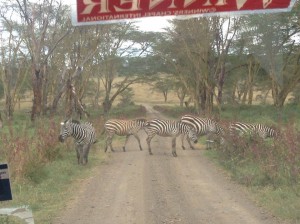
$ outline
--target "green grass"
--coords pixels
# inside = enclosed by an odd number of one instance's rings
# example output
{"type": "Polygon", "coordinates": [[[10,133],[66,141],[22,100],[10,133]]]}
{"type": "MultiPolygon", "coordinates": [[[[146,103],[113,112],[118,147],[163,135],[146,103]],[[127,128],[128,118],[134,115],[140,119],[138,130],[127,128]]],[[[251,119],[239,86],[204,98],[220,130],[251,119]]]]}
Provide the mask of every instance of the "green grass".
{"type": "Polygon", "coordinates": [[[35,173],[34,181],[30,180],[25,180],[21,182],[12,182],[12,186],[13,200],[1,204],[1,207],[8,207],[29,206],[33,213],[35,223],[51,223],[52,218],[65,206],[66,201],[77,191],[80,186],[79,180],[81,182],[89,178],[95,168],[102,164],[105,160],[106,156],[103,151],[103,142],[101,141],[94,145],[89,155],[89,163],[85,166],[78,166],[75,150],[68,151],[62,156],[64,157],[42,167],[41,170],[35,173]],[[39,178],[37,182],[35,178],[39,178]]]}
{"type": "Polygon", "coordinates": [[[252,194],[254,198],[260,205],[265,207],[278,217],[284,219],[291,221],[293,223],[300,223],[300,215],[299,211],[300,207],[300,199],[299,195],[300,189],[299,183],[291,184],[283,175],[276,178],[276,182],[272,181],[272,178],[266,172],[262,172],[261,167],[256,163],[252,160],[247,158],[243,160],[231,158],[226,161],[220,151],[214,150],[209,150],[205,152],[205,155],[215,162],[219,166],[228,171],[229,174],[233,180],[242,185],[247,187],[252,194]]]}

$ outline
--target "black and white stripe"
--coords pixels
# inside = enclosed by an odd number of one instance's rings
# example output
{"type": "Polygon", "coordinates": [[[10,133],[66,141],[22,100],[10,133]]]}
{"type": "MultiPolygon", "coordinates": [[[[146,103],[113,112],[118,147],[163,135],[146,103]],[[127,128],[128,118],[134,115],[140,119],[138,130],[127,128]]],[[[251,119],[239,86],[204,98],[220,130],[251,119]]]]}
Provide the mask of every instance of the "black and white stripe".
{"type": "MultiPolygon", "coordinates": [[[[224,142],[224,138],[225,132],[223,128],[214,120],[209,118],[202,118],[197,116],[191,115],[185,115],[181,117],[181,122],[185,123],[189,125],[195,129],[198,136],[201,136],[208,135],[209,139],[210,137],[210,136],[214,134],[220,138],[220,143],[223,144],[224,142]]],[[[182,135],[182,142],[184,139],[185,135],[182,135]]]]}
{"type": "Polygon", "coordinates": [[[70,119],[61,123],[61,129],[59,137],[59,139],[62,143],[67,138],[71,136],[75,139],[74,140],[76,146],[76,150],[77,154],[78,164],[86,164],[88,161],[88,155],[91,145],[95,143],[96,141],[95,134],[95,130],[92,124],[88,122],[82,123],[79,122],[75,120],[70,119]]]}
{"type": "Polygon", "coordinates": [[[106,132],[107,137],[106,140],[105,153],[107,150],[108,146],[110,147],[111,151],[115,151],[114,150],[112,146],[112,139],[115,134],[121,136],[126,136],[126,138],[125,143],[123,147],[123,151],[125,152],[125,146],[130,136],[132,135],[137,139],[139,146],[140,150],[143,150],[142,149],[139,136],[136,134],[140,131],[139,130],[143,128],[146,121],[146,119],[142,119],[127,120],[113,119],[109,120],[104,124],[104,128],[106,132]]]}
{"type": "Polygon", "coordinates": [[[264,139],[269,138],[275,138],[278,134],[276,130],[272,128],[262,124],[258,123],[259,124],[253,124],[240,122],[230,123],[229,130],[231,136],[232,136],[236,134],[243,135],[247,134],[251,136],[256,135],[264,139]]]}
{"type": "Polygon", "coordinates": [[[197,143],[197,137],[196,133],[194,129],[188,125],[184,123],[179,121],[167,120],[158,119],[154,119],[149,121],[145,124],[145,130],[147,134],[147,139],[146,139],[148,146],[149,154],[152,155],[152,152],[150,144],[152,139],[155,135],[157,135],[165,137],[172,137],[172,154],[175,158],[177,156],[176,149],[176,137],[182,134],[186,134],[187,135],[189,140],[195,143],[197,143]]]}

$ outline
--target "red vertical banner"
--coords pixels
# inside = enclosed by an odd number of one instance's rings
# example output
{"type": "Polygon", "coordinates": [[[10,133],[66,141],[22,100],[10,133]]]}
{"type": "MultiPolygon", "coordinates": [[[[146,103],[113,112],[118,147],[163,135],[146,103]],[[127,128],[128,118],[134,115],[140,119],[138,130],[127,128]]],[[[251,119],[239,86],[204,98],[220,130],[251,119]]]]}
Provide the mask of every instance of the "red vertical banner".
{"type": "Polygon", "coordinates": [[[120,21],[125,20],[157,16],[196,16],[207,15],[211,16],[216,15],[221,15],[222,13],[239,14],[246,14],[255,13],[289,11],[295,3],[295,0],[77,0],[77,4],[72,6],[72,19],[73,25],[86,25],[120,21]]]}

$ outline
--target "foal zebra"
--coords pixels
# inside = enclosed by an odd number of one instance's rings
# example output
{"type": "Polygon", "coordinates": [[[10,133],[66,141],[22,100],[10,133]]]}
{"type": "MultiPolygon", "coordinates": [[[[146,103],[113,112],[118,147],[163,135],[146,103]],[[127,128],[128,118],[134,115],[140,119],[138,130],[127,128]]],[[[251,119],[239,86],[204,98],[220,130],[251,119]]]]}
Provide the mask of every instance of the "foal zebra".
{"type": "Polygon", "coordinates": [[[61,128],[60,132],[59,139],[60,142],[64,142],[64,141],[67,137],[72,136],[74,139],[75,144],[75,148],[77,153],[78,164],[80,164],[85,165],[88,161],[88,156],[91,145],[95,143],[96,142],[95,135],[95,130],[92,124],[88,122],[83,123],[79,123],[81,122],[74,120],[70,119],[61,123],[61,128]]]}
{"type": "MultiPolygon", "coordinates": [[[[189,125],[195,129],[198,136],[202,136],[207,135],[210,137],[210,135],[214,134],[220,137],[220,143],[222,144],[225,142],[224,139],[225,132],[223,128],[215,121],[213,119],[205,118],[201,118],[196,116],[190,115],[185,115],[181,117],[181,122],[185,123],[189,125]]],[[[182,141],[184,141],[185,135],[182,135],[182,141]]],[[[190,145],[192,149],[194,149],[191,145],[189,141],[189,139],[187,139],[189,144],[190,145]]]]}
{"type": "Polygon", "coordinates": [[[196,133],[194,129],[188,125],[182,122],[178,121],[166,120],[158,119],[154,119],[149,121],[145,124],[145,131],[147,134],[147,139],[146,139],[148,146],[149,154],[152,155],[152,153],[150,143],[152,139],[155,135],[157,135],[165,137],[172,137],[172,154],[175,158],[177,156],[176,149],[176,137],[180,135],[181,134],[185,134],[187,135],[189,140],[191,140],[195,143],[197,143],[197,137],[196,133]]]}
{"type": "Polygon", "coordinates": [[[274,138],[278,136],[278,132],[275,130],[274,129],[262,124],[252,124],[239,122],[235,122],[230,124],[229,129],[230,134],[232,137],[235,133],[239,133],[241,135],[249,134],[250,136],[255,135],[256,135],[264,139],[269,138],[274,138]]]}
{"type": "Polygon", "coordinates": [[[113,153],[115,151],[114,150],[112,146],[112,139],[115,134],[119,135],[120,136],[126,136],[126,138],[125,143],[123,147],[123,151],[125,152],[125,146],[130,136],[131,135],[132,135],[137,139],[139,146],[140,150],[142,150],[142,149],[139,136],[137,134],[139,130],[143,128],[146,121],[146,119],[125,120],[113,119],[106,121],[105,125],[104,123],[104,128],[106,132],[107,136],[106,140],[105,151],[106,152],[108,147],[108,145],[113,153]]]}

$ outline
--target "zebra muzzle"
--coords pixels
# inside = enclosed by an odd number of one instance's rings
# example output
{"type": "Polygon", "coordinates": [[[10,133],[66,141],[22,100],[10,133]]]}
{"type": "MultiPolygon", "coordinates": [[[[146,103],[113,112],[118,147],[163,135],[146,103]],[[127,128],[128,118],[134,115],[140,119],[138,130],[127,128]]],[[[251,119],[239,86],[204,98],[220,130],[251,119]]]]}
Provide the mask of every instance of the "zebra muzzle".
{"type": "Polygon", "coordinates": [[[64,142],[64,137],[63,139],[62,135],[59,135],[59,138],[58,138],[60,142],[64,142]]]}

